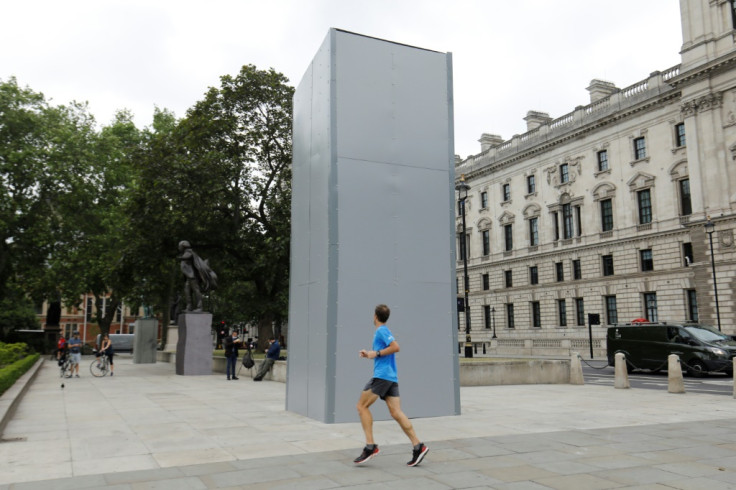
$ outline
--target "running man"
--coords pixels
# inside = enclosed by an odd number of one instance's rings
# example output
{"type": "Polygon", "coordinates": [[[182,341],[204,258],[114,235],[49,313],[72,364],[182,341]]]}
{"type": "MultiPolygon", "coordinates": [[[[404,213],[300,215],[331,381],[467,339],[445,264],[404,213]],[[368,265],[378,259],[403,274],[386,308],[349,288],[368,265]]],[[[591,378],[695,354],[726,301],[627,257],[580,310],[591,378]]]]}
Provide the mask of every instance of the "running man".
{"type": "Polygon", "coordinates": [[[390,315],[390,310],[388,306],[382,304],[376,306],[373,319],[375,330],[372,350],[363,350],[359,352],[360,358],[374,359],[374,367],[373,376],[363,389],[357,407],[366,439],[366,445],[361,455],[353,461],[356,465],[367,462],[380,452],[373,438],[373,419],[369,408],[379,397],[384,400],[392,417],[396,420],[413,445],[412,459],[407,462],[407,466],[417,466],[424,458],[429,450],[417,437],[409,418],[401,411],[395,355],[401,349],[386,324],[390,315]]]}

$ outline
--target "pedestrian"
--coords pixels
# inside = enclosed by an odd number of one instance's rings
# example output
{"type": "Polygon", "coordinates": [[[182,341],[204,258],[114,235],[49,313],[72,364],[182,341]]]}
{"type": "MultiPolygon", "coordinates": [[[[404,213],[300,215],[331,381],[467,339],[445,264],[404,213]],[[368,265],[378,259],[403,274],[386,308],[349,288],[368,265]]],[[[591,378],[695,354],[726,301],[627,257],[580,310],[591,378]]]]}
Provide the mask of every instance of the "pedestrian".
{"type": "MultiPolygon", "coordinates": [[[[75,372],[75,377],[79,378],[79,368],[81,361],[82,340],[79,337],[79,332],[74,332],[73,337],[68,343],[71,357],[72,367],[72,371],[75,372]]],[[[71,377],[71,371],[70,374],[66,377],[71,377]]]]}
{"type": "Polygon", "coordinates": [[[238,348],[241,341],[238,337],[237,331],[233,329],[231,336],[225,339],[226,374],[229,381],[231,379],[236,380],[240,379],[236,375],[235,367],[237,362],[238,354],[238,348]]]}
{"type": "Polygon", "coordinates": [[[386,324],[390,315],[390,310],[388,306],[382,304],[375,307],[373,322],[375,329],[372,350],[363,350],[359,352],[360,357],[374,360],[373,376],[366,385],[360,396],[357,407],[363,429],[365,433],[366,444],[361,455],[354,460],[354,464],[363,464],[379,453],[379,449],[373,438],[373,419],[369,408],[379,397],[385,401],[390,414],[397,422],[410,440],[413,446],[412,458],[406,465],[413,467],[421,463],[429,450],[417,437],[411,422],[401,409],[395,355],[400,349],[399,345],[386,324]]]}
{"type": "Polygon", "coordinates": [[[111,341],[108,334],[105,334],[102,339],[100,349],[98,356],[107,356],[109,362],[110,370],[110,375],[113,376],[114,374],[114,362],[113,364],[114,350],[111,341]]]}
{"type": "Polygon", "coordinates": [[[261,381],[271,368],[275,361],[279,359],[281,347],[279,342],[274,339],[276,338],[269,338],[269,347],[266,354],[266,357],[260,367],[256,375],[254,376],[253,381],[261,381]]]}

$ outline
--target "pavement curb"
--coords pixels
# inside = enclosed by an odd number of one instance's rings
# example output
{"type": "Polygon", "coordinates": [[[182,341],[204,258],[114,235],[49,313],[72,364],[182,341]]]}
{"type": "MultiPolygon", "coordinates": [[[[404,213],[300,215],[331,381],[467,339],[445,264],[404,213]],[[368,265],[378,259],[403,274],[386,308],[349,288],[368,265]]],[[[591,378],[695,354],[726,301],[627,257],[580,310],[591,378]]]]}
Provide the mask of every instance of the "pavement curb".
{"type": "Polygon", "coordinates": [[[36,363],[24,374],[6,391],[0,397],[0,439],[7,424],[12,417],[17,407],[30,386],[32,381],[34,380],[44,361],[40,356],[36,363]]]}

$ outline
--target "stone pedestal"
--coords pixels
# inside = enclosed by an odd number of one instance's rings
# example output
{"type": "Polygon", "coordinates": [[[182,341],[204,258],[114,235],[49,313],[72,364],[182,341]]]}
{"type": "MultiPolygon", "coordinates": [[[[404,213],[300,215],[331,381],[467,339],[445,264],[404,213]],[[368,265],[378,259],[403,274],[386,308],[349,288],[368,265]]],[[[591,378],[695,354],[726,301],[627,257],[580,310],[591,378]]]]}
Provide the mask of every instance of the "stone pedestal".
{"type": "Polygon", "coordinates": [[[176,351],[176,375],[212,375],[212,362],[213,348],[211,336],[212,313],[181,313],[178,318],[178,341],[176,351]]]}
{"type": "Polygon", "coordinates": [[[136,319],[135,325],[133,359],[134,364],[152,363],[156,363],[156,354],[158,327],[158,321],[154,318],[144,318],[142,319],[136,319]]]}
{"type": "Polygon", "coordinates": [[[167,339],[163,351],[168,352],[176,352],[177,348],[178,341],[179,335],[178,333],[179,329],[178,324],[170,324],[167,328],[167,339]]]}

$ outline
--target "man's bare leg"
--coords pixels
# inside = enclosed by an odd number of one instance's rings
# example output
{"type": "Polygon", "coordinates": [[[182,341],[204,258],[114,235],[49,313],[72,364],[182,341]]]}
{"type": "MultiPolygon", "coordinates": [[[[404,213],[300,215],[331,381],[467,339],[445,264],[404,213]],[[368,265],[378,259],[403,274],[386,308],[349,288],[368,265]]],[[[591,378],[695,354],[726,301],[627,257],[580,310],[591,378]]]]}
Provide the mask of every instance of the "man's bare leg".
{"type": "Polygon", "coordinates": [[[400,397],[386,397],[385,400],[391,416],[395,419],[410,440],[413,446],[420,444],[420,441],[417,437],[412,424],[408,418],[401,409],[400,404],[400,397]]]}
{"type": "Polygon", "coordinates": [[[370,390],[366,390],[362,392],[357,405],[362,427],[364,431],[367,445],[375,444],[374,442],[372,429],[373,419],[372,415],[370,411],[370,407],[379,397],[370,390]]]}

